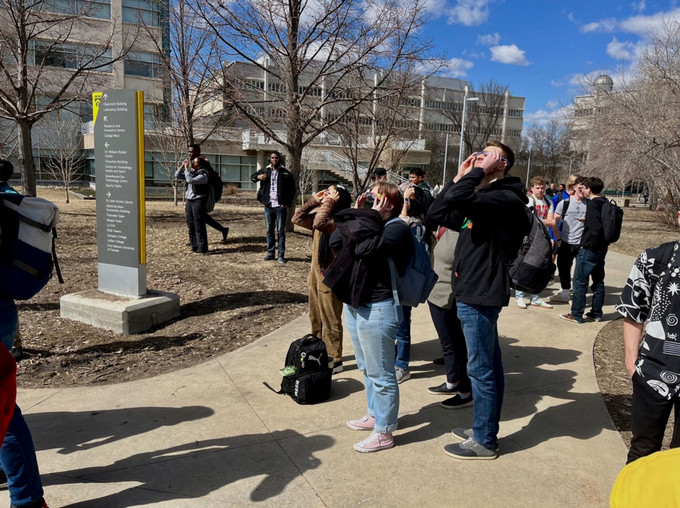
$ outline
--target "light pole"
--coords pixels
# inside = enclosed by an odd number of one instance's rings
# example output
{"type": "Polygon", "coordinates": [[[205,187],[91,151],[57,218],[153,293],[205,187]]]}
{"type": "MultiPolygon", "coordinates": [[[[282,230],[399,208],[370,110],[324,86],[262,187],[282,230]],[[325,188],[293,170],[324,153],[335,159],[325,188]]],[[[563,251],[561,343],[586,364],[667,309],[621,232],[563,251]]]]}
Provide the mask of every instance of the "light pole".
{"type": "Polygon", "coordinates": [[[525,183],[527,190],[530,188],[529,185],[530,168],[531,164],[531,154],[532,148],[531,145],[529,148],[529,152],[527,166],[526,180],[525,183]]]}
{"type": "Polygon", "coordinates": [[[446,186],[446,182],[447,162],[448,155],[449,133],[447,133],[445,139],[444,161],[443,162],[443,177],[442,186],[446,186]]]}
{"type": "Polygon", "coordinates": [[[460,142],[459,151],[458,161],[459,167],[462,163],[463,151],[463,142],[465,129],[466,115],[467,101],[477,101],[480,99],[477,97],[468,97],[467,94],[468,89],[466,86],[465,90],[465,94],[463,100],[463,106],[461,124],[460,142]]]}

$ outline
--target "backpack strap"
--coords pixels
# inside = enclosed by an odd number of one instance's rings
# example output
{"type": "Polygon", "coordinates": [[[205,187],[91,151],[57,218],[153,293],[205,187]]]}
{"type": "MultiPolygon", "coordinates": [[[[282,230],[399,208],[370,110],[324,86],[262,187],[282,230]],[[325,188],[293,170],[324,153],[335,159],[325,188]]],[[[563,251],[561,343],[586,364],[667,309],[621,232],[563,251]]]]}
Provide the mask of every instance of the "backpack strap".
{"type": "Polygon", "coordinates": [[[57,231],[55,226],[52,230],[52,255],[54,266],[57,276],[59,283],[63,284],[64,282],[60,268],[56,252],[55,240],[57,239],[57,231]]]}

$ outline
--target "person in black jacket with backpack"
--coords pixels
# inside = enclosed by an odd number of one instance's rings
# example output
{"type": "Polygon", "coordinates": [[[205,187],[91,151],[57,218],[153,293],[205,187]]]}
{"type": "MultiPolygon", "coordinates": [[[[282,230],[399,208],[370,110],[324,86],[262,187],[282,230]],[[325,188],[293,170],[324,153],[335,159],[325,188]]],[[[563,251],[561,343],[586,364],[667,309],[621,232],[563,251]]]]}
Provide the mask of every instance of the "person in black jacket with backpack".
{"type": "Polygon", "coordinates": [[[581,247],[577,254],[573,280],[573,292],[571,313],[561,314],[559,318],[576,323],[583,323],[584,316],[595,321],[602,321],[605,290],[604,280],[605,276],[605,259],[608,249],[608,244],[605,240],[602,213],[603,206],[608,200],[600,195],[604,187],[603,181],[597,177],[586,177],[583,182],[585,189],[584,194],[589,200],[587,205],[583,232],[580,243],[581,247]],[[593,280],[591,286],[593,293],[591,310],[584,314],[586,306],[586,295],[589,277],[593,280]]]}
{"type": "Polygon", "coordinates": [[[430,223],[452,228],[461,228],[455,250],[452,285],[457,307],[457,314],[461,322],[468,352],[468,374],[472,382],[473,408],[473,425],[471,429],[455,428],[452,435],[463,442],[446,445],[444,449],[449,456],[461,459],[495,459],[497,455],[497,440],[504,390],[504,376],[497,327],[498,317],[503,307],[508,305],[510,297],[510,279],[506,265],[515,258],[524,237],[528,234],[530,225],[525,210],[527,200],[520,178],[506,176],[514,161],[514,153],[509,147],[497,141],[489,141],[484,149],[468,157],[460,167],[453,183],[444,188],[443,206],[433,206],[428,214],[430,223]]]}
{"type": "Polygon", "coordinates": [[[175,174],[175,178],[179,180],[185,180],[187,184],[185,196],[186,199],[185,210],[191,248],[194,253],[207,254],[208,250],[208,242],[206,226],[206,208],[209,194],[207,169],[202,166],[209,164],[206,160],[199,158],[194,158],[187,167],[181,166],[175,174]]]}

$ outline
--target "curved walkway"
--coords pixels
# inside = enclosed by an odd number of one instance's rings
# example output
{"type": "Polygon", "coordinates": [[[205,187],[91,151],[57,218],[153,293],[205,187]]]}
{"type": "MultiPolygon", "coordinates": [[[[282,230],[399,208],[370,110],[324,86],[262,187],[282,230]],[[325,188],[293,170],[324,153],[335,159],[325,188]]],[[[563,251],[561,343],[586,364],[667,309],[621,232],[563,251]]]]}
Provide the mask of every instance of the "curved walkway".
{"type": "MultiPolygon", "coordinates": [[[[20,390],[19,401],[33,432],[50,507],[66,506],[126,507],[149,505],[176,507],[240,506],[257,503],[273,506],[433,506],[564,507],[607,506],[609,491],[626,458],[626,449],[604,406],[595,377],[592,356],[593,341],[604,323],[570,324],[557,318],[567,307],[518,309],[512,304],[501,314],[500,325],[506,377],[506,391],[500,434],[501,455],[494,461],[459,461],[446,456],[441,448],[451,441],[450,428],[471,425],[472,409],[446,410],[437,405],[441,398],[427,394],[426,388],[443,382],[443,368],[430,363],[441,352],[425,305],[415,309],[413,319],[412,378],[401,385],[401,408],[395,448],[366,456],[355,452],[351,445],[364,437],[344,426],[345,419],[363,416],[366,407],[361,378],[353,359],[350,341],[346,338],[346,371],[335,377],[332,400],[317,406],[299,406],[287,397],[274,394],[263,386],[263,380],[278,388],[280,367],[290,342],[308,331],[307,315],[301,317],[244,348],[195,367],[154,378],[123,384],[88,388],[20,390]]],[[[611,252],[607,258],[607,320],[616,317],[613,307],[634,259],[611,252]]],[[[0,503],[9,505],[7,491],[0,492],[0,503]]]]}

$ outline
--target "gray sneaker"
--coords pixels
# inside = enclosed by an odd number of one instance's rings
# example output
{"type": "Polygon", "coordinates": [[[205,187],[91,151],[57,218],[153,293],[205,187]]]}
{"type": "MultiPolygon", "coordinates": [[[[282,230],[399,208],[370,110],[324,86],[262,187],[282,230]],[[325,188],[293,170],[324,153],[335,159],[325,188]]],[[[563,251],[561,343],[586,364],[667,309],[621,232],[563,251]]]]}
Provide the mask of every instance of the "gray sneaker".
{"type": "Polygon", "coordinates": [[[461,443],[450,444],[445,446],[444,449],[445,453],[454,458],[465,460],[492,460],[497,458],[498,452],[493,450],[489,450],[476,441],[474,437],[470,437],[461,443]]]}
{"type": "MultiPolygon", "coordinates": [[[[460,441],[464,441],[470,438],[474,438],[473,429],[455,428],[452,431],[452,435],[460,441]]],[[[498,452],[499,448],[498,442],[496,442],[495,451],[498,452]]]]}
{"type": "Polygon", "coordinates": [[[410,371],[399,367],[395,367],[395,371],[397,383],[401,383],[409,379],[410,379],[411,375],[410,371]]]}

